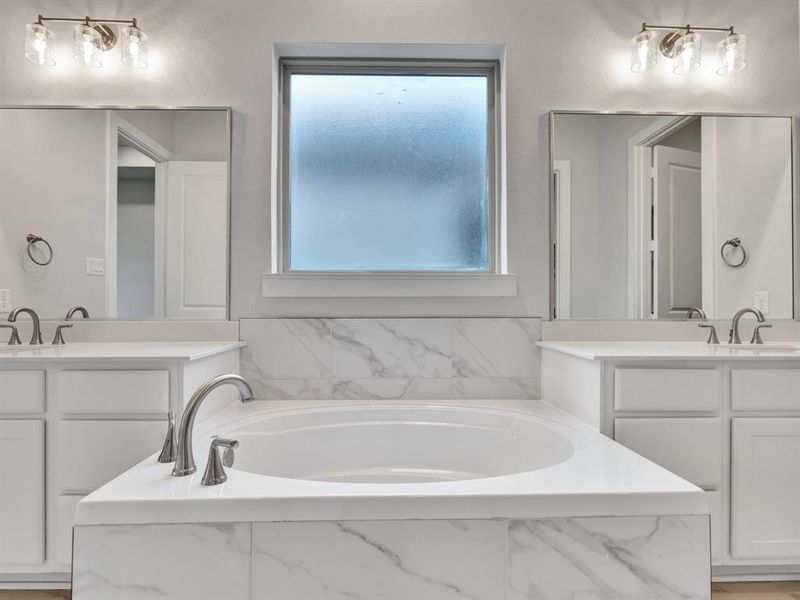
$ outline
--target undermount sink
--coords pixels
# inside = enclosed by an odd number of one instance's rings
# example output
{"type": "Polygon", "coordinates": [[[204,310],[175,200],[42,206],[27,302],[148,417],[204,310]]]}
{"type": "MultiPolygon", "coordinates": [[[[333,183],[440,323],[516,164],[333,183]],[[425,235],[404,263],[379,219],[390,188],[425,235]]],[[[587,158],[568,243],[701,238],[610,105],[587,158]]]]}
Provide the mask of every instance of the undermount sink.
{"type": "Polygon", "coordinates": [[[756,352],[800,352],[800,345],[790,344],[768,344],[721,344],[717,347],[733,351],[756,352]]]}

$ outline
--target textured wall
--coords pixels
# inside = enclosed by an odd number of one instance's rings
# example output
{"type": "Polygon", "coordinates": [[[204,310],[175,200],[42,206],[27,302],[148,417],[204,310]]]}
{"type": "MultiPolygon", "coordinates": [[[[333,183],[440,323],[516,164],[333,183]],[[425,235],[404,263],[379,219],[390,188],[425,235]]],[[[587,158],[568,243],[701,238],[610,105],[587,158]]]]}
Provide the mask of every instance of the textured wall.
{"type": "MultiPolygon", "coordinates": [[[[629,0],[405,0],[179,1],[115,0],[103,1],[7,0],[0,4],[0,104],[232,105],[233,109],[233,316],[461,315],[522,316],[546,315],[548,306],[548,109],[572,109],[775,112],[797,114],[800,92],[797,1],[793,0],[629,0]],[[277,41],[352,42],[442,42],[507,44],[508,169],[510,270],[519,274],[519,297],[506,299],[419,299],[399,304],[390,299],[312,301],[261,298],[260,277],[269,264],[269,229],[271,65],[272,43],[277,41]],[[110,68],[83,72],[66,57],[54,70],[35,66],[22,57],[24,25],[40,13],[118,17],[137,16],[151,36],[152,69],[131,73],[110,56],[110,68]],[[736,27],[747,34],[750,53],[748,69],[733,79],[722,79],[710,74],[711,67],[689,77],[675,77],[665,67],[640,77],[627,70],[628,41],[643,20],[736,27]]],[[[59,48],[63,55],[71,45],[69,28],[59,28],[59,48]]],[[[707,37],[707,54],[718,38],[707,37]]]]}

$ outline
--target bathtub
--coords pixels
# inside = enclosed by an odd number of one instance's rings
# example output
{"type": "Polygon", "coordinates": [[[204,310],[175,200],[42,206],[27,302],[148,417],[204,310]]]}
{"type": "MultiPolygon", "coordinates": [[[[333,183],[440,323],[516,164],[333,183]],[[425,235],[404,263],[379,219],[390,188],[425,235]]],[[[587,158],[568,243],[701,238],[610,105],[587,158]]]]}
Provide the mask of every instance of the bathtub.
{"type": "Polygon", "coordinates": [[[74,600],[138,598],[134,590],[157,588],[161,597],[286,600],[320,598],[571,598],[582,593],[594,598],[637,597],[706,599],[710,577],[708,504],[702,490],[619,445],[544,401],[412,402],[411,403],[281,402],[232,406],[197,426],[194,446],[198,472],[191,477],[170,477],[170,465],[158,464],[152,456],[78,503],[74,543],[74,600]],[[208,488],[200,485],[210,441],[214,435],[237,439],[240,445],[226,483],[208,488]],[[225,564],[207,575],[196,567],[205,560],[225,564]],[[174,561],[188,560],[192,578],[182,577],[174,561]]]}

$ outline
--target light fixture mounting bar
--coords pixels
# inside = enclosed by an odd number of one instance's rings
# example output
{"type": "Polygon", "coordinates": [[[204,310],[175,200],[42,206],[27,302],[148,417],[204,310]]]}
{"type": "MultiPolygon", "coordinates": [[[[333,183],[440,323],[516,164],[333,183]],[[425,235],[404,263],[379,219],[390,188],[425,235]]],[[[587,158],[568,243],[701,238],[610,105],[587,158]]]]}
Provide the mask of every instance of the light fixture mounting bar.
{"type": "Polygon", "coordinates": [[[62,22],[89,23],[125,24],[136,27],[137,19],[135,18],[126,20],[116,19],[97,19],[89,17],[81,18],[51,17],[46,17],[42,15],[38,15],[38,23],[43,25],[43,22],[62,22]]]}
{"type": "Polygon", "coordinates": [[[683,30],[690,31],[713,32],[727,32],[731,34],[735,33],[733,26],[723,28],[713,27],[697,27],[689,24],[678,26],[650,25],[646,23],[642,23],[642,31],[652,30],[667,31],[679,31],[683,30]]]}

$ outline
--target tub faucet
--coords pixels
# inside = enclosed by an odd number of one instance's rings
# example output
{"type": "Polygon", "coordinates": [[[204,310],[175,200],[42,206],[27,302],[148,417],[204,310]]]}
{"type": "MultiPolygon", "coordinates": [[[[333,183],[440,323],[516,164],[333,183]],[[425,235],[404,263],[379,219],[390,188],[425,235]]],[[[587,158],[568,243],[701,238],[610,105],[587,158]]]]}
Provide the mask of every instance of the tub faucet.
{"type": "Polygon", "coordinates": [[[38,315],[33,309],[26,307],[16,307],[9,313],[7,321],[12,323],[16,322],[17,316],[21,313],[25,313],[29,315],[33,322],[33,327],[32,336],[30,341],[30,345],[42,345],[43,343],[40,327],[40,321],[38,315]]]}
{"type": "Polygon", "coordinates": [[[192,444],[193,426],[196,415],[204,399],[215,389],[226,384],[230,384],[236,387],[243,403],[248,403],[254,400],[252,389],[245,379],[235,374],[224,374],[213,378],[200,385],[189,401],[181,419],[178,437],[177,455],[175,465],[172,471],[172,475],[178,477],[186,476],[196,472],[197,468],[194,460],[192,444]]]}
{"type": "Polygon", "coordinates": [[[766,320],[765,316],[761,310],[749,307],[747,308],[743,308],[736,312],[732,320],[732,326],[729,335],[729,343],[734,344],[740,344],[742,343],[739,332],[739,322],[743,315],[750,313],[754,315],[759,323],[764,323],[766,320]]]}
{"type": "Polygon", "coordinates": [[[707,318],[706,314],[702,308],[696,307],[690,307],[686,308],[685,319],[690,320],[694,314],[697,314],[700,319],[704,320],[708,319],[707,318]]]}

